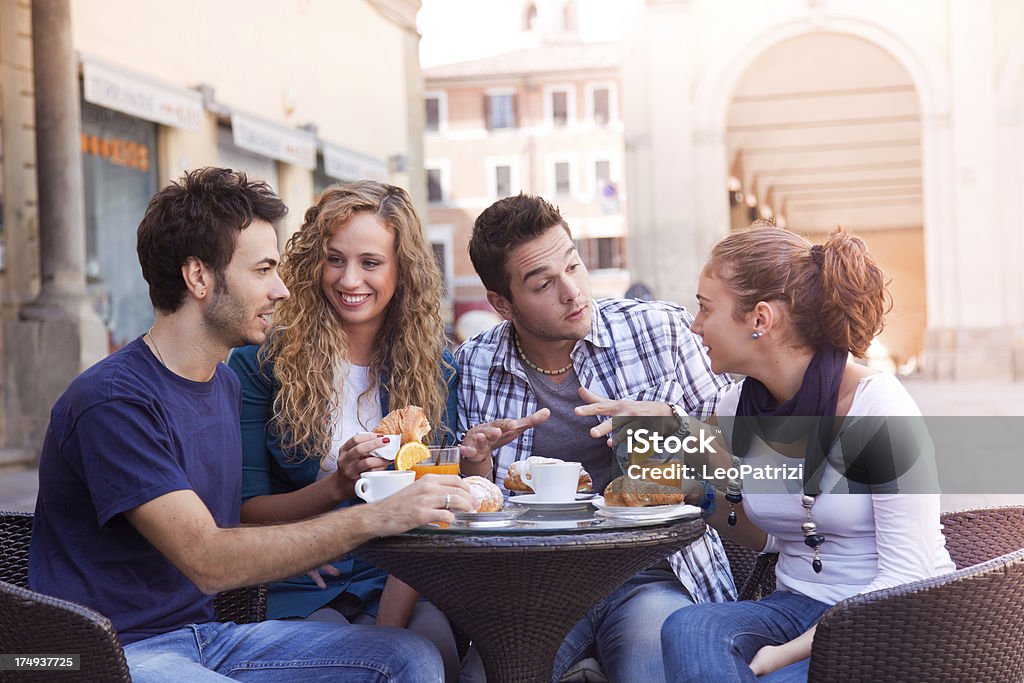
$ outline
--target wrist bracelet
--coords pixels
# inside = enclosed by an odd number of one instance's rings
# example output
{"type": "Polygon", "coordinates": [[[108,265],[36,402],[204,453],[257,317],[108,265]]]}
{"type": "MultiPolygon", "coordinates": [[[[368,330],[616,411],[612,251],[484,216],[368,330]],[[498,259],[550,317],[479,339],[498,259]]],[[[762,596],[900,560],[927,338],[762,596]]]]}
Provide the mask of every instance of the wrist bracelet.
{"type": "Polygon", "coordinates": [[[674,433],[681,436],[689,433],[690,417],[678,404],[668,403],[669,408],[672,415],[679,423],[677,430],[674,433]]]}
{"type": "Polygon", "coordinates": [[[706,481],[702,481],[704,488],[704,492],[698,504],[702,511],[702,516],[705,520],[712,515],[715,509],[717,491],[713,485],[706,481]]]}

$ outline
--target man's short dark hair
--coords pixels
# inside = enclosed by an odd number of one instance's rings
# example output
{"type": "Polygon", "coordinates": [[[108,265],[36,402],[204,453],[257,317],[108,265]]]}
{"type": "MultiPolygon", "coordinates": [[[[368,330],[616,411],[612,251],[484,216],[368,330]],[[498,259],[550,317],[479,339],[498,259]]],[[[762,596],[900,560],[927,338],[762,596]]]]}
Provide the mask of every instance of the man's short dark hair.
{"type": "Polygon", "coordinates": [[[474,268],[488,291],[493,291],[511,301],[510,278],[506,267],[508,254],[520,245],[534,240],[553,226],[561,225],[571,239],[571,234],[557,207],[540,197],[521,193],[497,201],[481,213],[475,222],[469,245],[469,252],[474,268]]]}
{"type": "Polygon", "coordinates": [[[187,172],[182,178],[159,191],[150,201],[137,232],[137,251],[144,278],[149,285],[150,298],[154,307],[161,312],[173,313],[184,303],[187,289],[180,269],[190,257],[196,258],[213,271],[218,282],[223,282],[223,274],[233,255],[240,232],[256,220],[262,220],[274,225],[286,215],[288,209],[270,186],[262,181],[250,181],[243,172],[223,168],[207,167],[187,172]]]}

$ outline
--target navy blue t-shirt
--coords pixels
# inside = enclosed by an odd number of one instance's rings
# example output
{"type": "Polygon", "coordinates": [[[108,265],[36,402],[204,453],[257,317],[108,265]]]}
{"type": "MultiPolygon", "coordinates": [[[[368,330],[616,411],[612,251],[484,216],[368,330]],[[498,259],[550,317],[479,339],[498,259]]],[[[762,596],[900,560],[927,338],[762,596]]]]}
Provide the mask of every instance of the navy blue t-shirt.
{"type": "Polygon", "coordinates": [[[206,383],[186,380],[162,366],[140,337],[77,377],[53,407],[39,465],[40,488],[35,513],[29,563],[29,584],[32,590],[85,604],[110,618],[124,645],[190,624],[214,621],[212,597],[204,594],[129,523],[123,513],[167,493],[192,489],[206,504],[219,527],[238,526],[241,491],[240,388],[236,375],[224,365],[218,365],[213,379],[206,383]]]}

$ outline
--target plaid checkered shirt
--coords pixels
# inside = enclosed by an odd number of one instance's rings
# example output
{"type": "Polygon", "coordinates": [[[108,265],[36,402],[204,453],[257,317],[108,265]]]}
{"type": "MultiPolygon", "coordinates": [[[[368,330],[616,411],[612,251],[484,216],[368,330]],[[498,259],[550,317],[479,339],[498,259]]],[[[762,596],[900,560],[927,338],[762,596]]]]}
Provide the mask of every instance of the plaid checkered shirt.
{"type": "MultiPolygon", "coordinates": [[[[614,398],[679,404],[694,417],[706,418],[713,414],[719,392],[729,381],[712,373],[707,355],[690,330],[691,317],[683,307],[670,303],[617,299],[594,300],[591,332],[575,345],[570,357],[581,385],[600,395],[614,398]]],[[[471,426],[504,418],[522,418],[538,410],[537,400],[514,346],[511,323],[505,322],[465,342],[455,354],[460,375],[458,422],[460,439],[471,426]]],[[[667,558],[675,573],[696,602],[735,600],[736,594],[724,549],[717,533],[709,527],[701,538],[667,558]]],[[[528,458],[532,453],[532,429],[495,452],[495,481],[502,482],[511,462],[528,458]]],[[[595,425],[605,418],[595,416],[595,425]]]]}

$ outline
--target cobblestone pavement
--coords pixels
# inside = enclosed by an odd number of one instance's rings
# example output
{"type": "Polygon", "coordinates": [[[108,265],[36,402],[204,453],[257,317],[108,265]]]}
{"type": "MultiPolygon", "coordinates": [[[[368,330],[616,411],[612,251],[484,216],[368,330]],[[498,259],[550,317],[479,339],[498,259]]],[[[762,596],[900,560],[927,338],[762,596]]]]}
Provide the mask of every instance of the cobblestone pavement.
{"type": "MultiPolygon", "coordinates": [[[[947,416],[997,416],[1024,415],[1024,383],[954,383],[930,382],[918,379],[907,379],[905,384],[920,406],[924,415],[947,416]]],[[[28,468],[0,468],[0,510],[33,510],[38,486],[36,469],[28,468]]],[[[1024,490],[1020,496],[979,495],[943,495],[943,510],[949,510],[1015,504],[1024,504],[1024,490]]]]}

